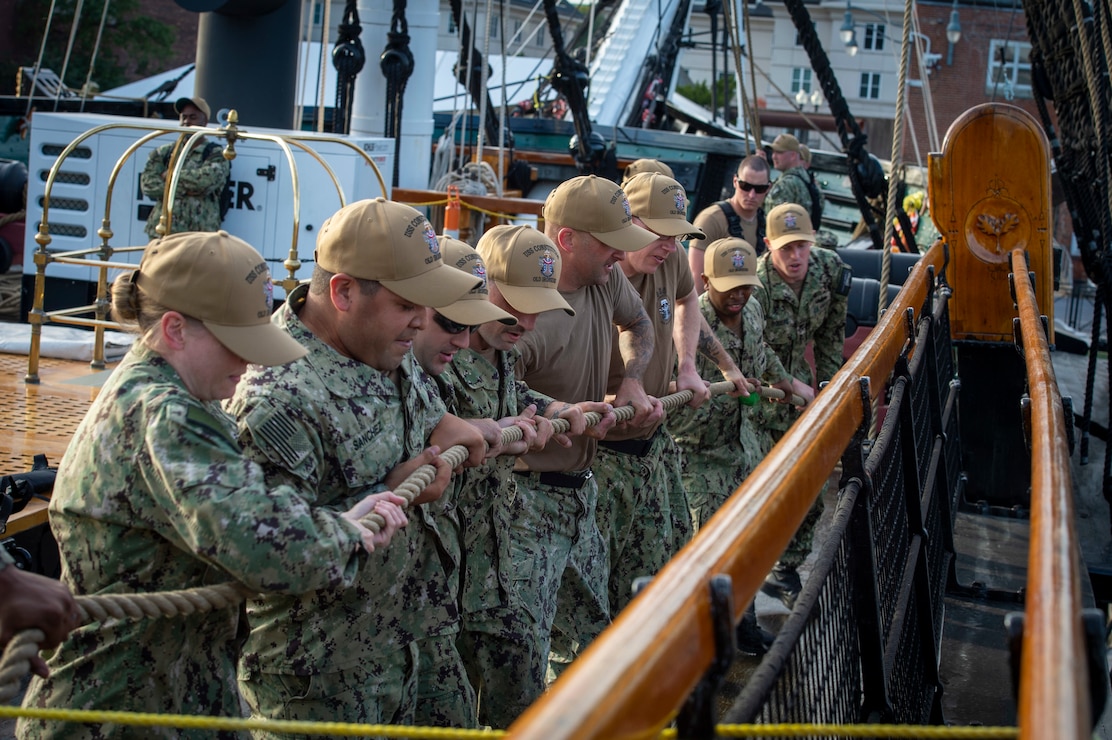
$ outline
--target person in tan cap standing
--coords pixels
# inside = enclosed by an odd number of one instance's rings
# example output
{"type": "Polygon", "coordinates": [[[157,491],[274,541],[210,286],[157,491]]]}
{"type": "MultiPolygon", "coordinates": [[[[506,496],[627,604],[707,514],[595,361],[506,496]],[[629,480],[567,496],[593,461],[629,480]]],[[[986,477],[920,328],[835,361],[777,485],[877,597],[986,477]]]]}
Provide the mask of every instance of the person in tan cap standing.
{"type": "MultiPolygon", "coordinates": [[[[172,212],[171,233],[190,231],[216,231],[221,227],[220,198],[230,176],[230,162],[224,159],[221,144],[201,136],[190,150],[180,152],[178,156],[185,158],[179,177],[172,212]]],[[[145,232],[152,240],[160,236],[158,229],[163,213],[165,188],[169,177],[172,154],[177,144],[172,143],[162,145],[150,153],[140,179],[142,193],[155,201],[146,223],[145,232]]],[[[184,127],[207,127],[210,117],[209,104],[202,98],[195,96],[191,98],[180,98],[175,103],[175,111],[180,115],[179,124],[184,127]]]]}
{"type": "MultiPolygon", "coordinates": [[[[768,215],[767,253],[759,259],[757,271],[761,282],[755,296],[765,314],[765,340],[776,353],[788,374],[792,376],[793,390],[808,401],[812,400],[819,384],[829,381],[842,364],[848,296],[852,283],[852,271],[834,251],[814,246],[815,234],[808,213],[797,203],[777,205],[768,215]],[[804,356],[808,345],[812,345],[815,366],[814,373],[804,356]]],[[[814,527],[822,510],[821,495],[762,589],[779,598],[790,608],[799,592],[800,582],[797,569],[810,550],[814,527]]],[[[798,416],[798,411],[786,403],[765,403],[758,407],[760,428],[767,435],[766,448],[778,441],[798,416]]]]}
{"type": "MultiPolygon", "coordinates": [[[[270,322],[272,284],[266,262],[248,243],[220,232],[174,234],[148,247],[137,270],[118,277],[112,288],[112,317],[139,330],[139,338],[107,381],[75,433],[60,464],[50,504],[50,525],[59,545],[63,585],[80,594],[166,592],[237,579],[253,591],[301,593],[318,589],[337,594],[354,585],[370,565],[361,552],[383,550],[404,520],[401,498],[386,492],[351,500],[332,510],[311,506],[315,492],[301,481],[267,482],[259,465],[242,455],[233,424],[214,403],[231,395],[248,362],[272,367],[303,358],[307,350],[270,322]],[[358,522],[373,510],[384,517],[385,526],[377,535],[358,522]]],[[[50,678],[34,679],[24,699],[25,708],[74,708],[238,717],[241,705],[234,680],[239,649],[237,609],[221,609],[164,619],[124,620],[107,626],[95,621],[77,627],[49,659],[50,678]]],[[[17,728],[20,737],[88,737],[90,726],[24,719],[17,728]]]]}
{"type": "Polygon", "coordinates": [[[375,558],[355,589],[314,592],[301,596],[273,596],[252,601],[248,611],[251,630],[240,666],[240,688],[256,716],[286,719],[405,724],[413,722],[421,671],[435,667],[446,672],[437,679],[451,686],[466,680],[453,640],[458,612],[440,554],[443,548],[435,515],[424,504],[441,496],[451,473],[436,453],[456,443],[468,447],[470,465],[480,464],[486,451],[482,437],[471,425],[446,412],[434,382],[420,370],[411,351],[416,336],[428,323],[428,308],[450,305],[480,283],[477,277],[444,265],[438,240],[426,218],[412,207],[379,198],[354,202],[337,211],[319,230],[312,281],[293,290],[274,321],[309,349],[309,355],[276,371],[252,365],[228,408],[238,419],[242,445],[265,469],[268,482],[299,481],[318,493],[317,505],[337,505],[381,485],[390,489],[422,463],[436,465],[436,477],[409,509],[410,524],[387,558],[375,558]]]}
{"type": "MultiPolygon", "coordinates": [[[[518,496],[513,455],[542,448],[552,435],[550,419],[563,418],[570,423],[572,435],[584,432],[584,411],[608,413],[612,407],[603,403],[566,404],[536,392],[515,378],[517,343],[533,329],[541,313],[573,311],[557,289],[561,269],[560,252],[544,234],[530,227],[501,225],[486,231],[470,255],[461,247],[458,258],[448,263],[475,273],[480,258],[488,283],[440,312],[456,323],[451,329],[468,342],[435,378],[447,405],[457,416],[499,429],[512,424],[522,427],[525,439],[501,451],[507,453],[454,477],[455,511],[462,542],[460,653],[479,697],[479,725],[505,729],[544,692],[548,652],[538,644],[537,602],[534,553],[544,552],[546,541],[519,524],[529,519],[528,504],[518,496]]],[[[422,331],[435,335],[437,326],[422,331]]],[[[440,366],[442,357],[428,361],[440,366]]],[[[565,436],[558,443],[571,444],[565,436]]]]}
{"type": "Polygon", "coordinates": [[[639,174],[647,172],[655,172],[663,174],[674,179],[674,173],[671,167],[665,163],[659,160],[651,158],[640,158],[630,163],[623,172],[623,177],[621,185],[624,189],[629,180],[639,174]]]}
{"type": "Polygon", "coordinates": [[[773,164],[781,173],[772,186],[767,198],[767,205],[769,209],[784,203],[795,203],[801,206],[808,214],[814,229],[820,228],[825,204],[825,198],[815,182],[813,176],[804,164],[801,144],[796,137],[790,134],[781,134],[772,142],[773,164]]]}
{"type": "MultiPolygon", "coordinates": [[[[664,420],[643,425],[623,424],[611,430],[601,442],[593,468],[600,492],[598,515],[600,530],[609,540],[611,569],[609,587],[610,608],[615,616],[632,598],[632,583],[638,577],[655,575],[692,536],[691,518],[682,480],[679,452],[664,420]]],[[[655,238],[649,245],[628,255],[618,264],[643,303],[654,333],[654,349],[643,379],[646,392],[655,397],[666,395],[678,364],[675,389],[693,391],[692,407],[697,407],[709,398],[707,385],[696,370],[695,357],[700,346],[720,359],[724,373],[746,395],[751,390],[740,371],[707,329],[705,347],[700,337],[704,326],[687,259],[678,243],[679,239],[703,234],[686,219],[688,203],[683,186],[664,174],[644,172],[633,177],[626,186],[634,223],[651,232],[655,238]]],[[[616,345],[612,351],[607,392],[616,394],[623,379],[623,359],[616,345]]]]}
{"type": "MultiPolygon", "coordinates": [[[[647,396],[642,380],[653,354],[653,330],[642,302],[617,264],[656,239],[654,234],[634,224],[627,196],[617,184],[596,176],[579,176],[563,183],[550,194],[544,206],[545,234],[558,249],[562,266],[558,283],[559,291],[575,312],[574,318],[563,311],[548,311],[537,318],[536,327],[520,341],[524,379],[532,389],[569,402],[602,401],[606,396],[615,325],[624,363],[623,380],[614,397],[614,406],[633,405],[633,425],[653,425],[664,416],[660,400],[647,396]]],[[[543,557],[538,557],[535,576],[542,584],[539,621],[542,639],[553,638],[550,673],[557,674],[610,623],[607,546],[595,520],[599,492],[591,467],[598,447],[595,438],[579,436],[568,449],[554,445],[519,458],[518,496],[530,503],[528,520],[521,522],[547,539],[543,557]]]]}

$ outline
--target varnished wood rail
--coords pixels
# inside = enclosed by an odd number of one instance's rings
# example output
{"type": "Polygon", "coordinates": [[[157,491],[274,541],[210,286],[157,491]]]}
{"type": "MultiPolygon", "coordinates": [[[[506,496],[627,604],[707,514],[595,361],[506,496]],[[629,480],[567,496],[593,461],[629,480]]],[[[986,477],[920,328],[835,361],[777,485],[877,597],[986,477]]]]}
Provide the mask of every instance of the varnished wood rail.
{"type": "Polygon", "coordinates": [[[1077,538],[1074,523],[1071,465],[1062,402],[1049,353],[1049,349],[1024,250],[1016,249],[1011,252],[1011,266],[1029,389],[1032,469],[1031,473],[1030,538],[1019,694],[1020,739],[1080,740],[1090,736],[1091,706],[1082,620],[1077,538]]]}
{"type": "Polygon", "coordinates": [[[723,573],[732,579],[735,623],[796,531],[865,415],[858,379],[869,377],[871,398],[877,398],[908,339],[906,312],[911,309],[916,319],[929,291],[928,267],[940,268],[944,249],[936,244],[915,267],[895,301],[866,340],[778,444],[692,542],[669,563],[537,703],[510,727],[511,738],[576,739],[653,738],[673,719],[714,658],[714,647],[708,583],[711,577],[723,573]]]}

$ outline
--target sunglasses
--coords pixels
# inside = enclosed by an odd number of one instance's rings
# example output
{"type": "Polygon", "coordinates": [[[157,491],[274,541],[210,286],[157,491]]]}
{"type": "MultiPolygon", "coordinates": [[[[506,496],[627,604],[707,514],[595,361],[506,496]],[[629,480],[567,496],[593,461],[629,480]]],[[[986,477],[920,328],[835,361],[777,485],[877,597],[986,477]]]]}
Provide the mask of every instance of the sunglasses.
{"type": "Polygon", "coordinates": [[[735,181],[737,185],[744,192],[755,191],[760,194],[767,192],[772,185],[769,183],[759,185],[757,184],[753,184],[735,177],[735,181]]]}
{"type": "Polygon", "coordinates": [[[453,335],[457,335],[465,331],[473,333],[480,327],[477,325],[468,325],[455,322],[445,317],[437,312],[433,312],[433,319],[446,333],[453,335]]]}

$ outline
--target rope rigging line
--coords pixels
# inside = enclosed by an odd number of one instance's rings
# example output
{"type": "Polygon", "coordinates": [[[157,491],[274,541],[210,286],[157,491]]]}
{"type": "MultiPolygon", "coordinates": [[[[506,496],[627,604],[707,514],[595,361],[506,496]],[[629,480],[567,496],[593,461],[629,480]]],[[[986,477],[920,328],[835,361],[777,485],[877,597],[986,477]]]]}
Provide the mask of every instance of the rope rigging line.
{"type": "Polygon", "coordinates": [[[90,85],[104,30],[111,0],[105,0],[99,25],[88,67],[85,83],[82,90],[82,94],[79,112],[83,112],[86,99],[91,95],[90,85]]]}
{"type": "Polygon", "coordinates": [[[34,71],[27,95],[28,99],[27,106],[25,112],[25,119],[30,116],[35,96],[35,92],[42,65],[51,25],[55,14],[56,0],[52,0],[49,9],[38,56],[35,64],[34,71]]]}
{"type": "Polygon", "coordinates": [[[358,13],[356,0],[348,0],[345,9],[343,19],[338,29],[339,34],[332,52],[332,62],[338,74],[335,106],[332,129],[333,133],[347,134],[349,132],[356,77],[364,67],[366,55],[360,37],[362,30],[358,13]]]}
{"type": "MultiPolygon", "coordinates": [[[[168,617],[200,613],[236,606],[253,594],[251,590],[236,582],[174,591],[146,593],[86,595],[75,597],[80,610],[80,625],[98,621],[168,617]]],[[[46,639],[41,631],[32,629],[19,632],[9,643],[0,659],[0,703],[7,702],[19,693],[21,679],[30,672],[30,659],[39,652],[37,645],[46,639]]],[[[393,491],[404,500],[406,509],[436,477],[436,467],[430,463],[419,467],[393,491]]],[[[687,404],[694,396],[689,389],[659,398],[666,413],[687,404]]],[[[441,452],[440,456],[453,470],[464,463],[468,456],[467,447],[456,445],[441,452]]],[[[506,445],[523,439],[521,427],[511,426],[501,429],[501,444],[506,445]]],[[[359,521],[377,534],[382,530],[384,519],[373,511],[359,521]]],[[[763,386],[752,391],[765,399],[782,400],[786,397],[782,390],[763,386]]],[[[735,386],[729,380],[710,384],[711,395],[731,392],[735,386]]],[[[631,405],[613,409],[618,421],[629,421],[636,413],[631,405]]],[[[558,418],[551,421],[555,434],[568,433],[571,424],[565,419],[558,418]]],[[[596,426],[602,419],[602,414],[587,411],[584,415],[588,427],[596,426]]],[[[794,393],[790,400],[794,405],[805,406],[805,400],[794,393]]]]}
{"type": "Polygon", "coordinates": [[[75,41],[76,33],[79,26],[80,16],[82,12],[84,0],[77,0],[72,24],[61,71],[59,75],[59,79],[60,83],[55,92],[54,105],[54,110],[57,111],[62,91],[65,86],[65,79],[71,54],[75,41]]]}
{"type": "Polygon", "coordinates": [[[324,133],[325,99],[325,87],[324,82],[326,75],[326,68],[325,53],[329,42],[330,22],[331,3],[325,0],[323,4],[322,36],[318,65],[318,100],[316,128],[318,133],[324,133]]]}
{"type": "MultiPolygon", "coordinates": [[[[887,306],[887,296],[891,267],[891,252],[886,246],[892,242],[895,232],[895,217],[898,205],[898,193],[900,178],[896,176],[902,157],[904,122],[903,108],[905,104],[907,75],[910,62],[910,39],[914,1],[906,0],[902,29],[901,58],[898,73],[896,110],[897,114],[894,123],[885,227],[881,264],[880,289],[878,300],[878,316],[887,306]]],[[[905,229],[904,236],[909,239],[913,236],[905,229]]]]}
{"type": "Polygon", "coordinates": [[[393,184],[398,185],[400,172],[400,152],[403,104],[406,86],[415,66],[414,58],[409,46],[408,24],[405,16],[406,0],[394,0],[392,17],[387,44],[380,58],[380,67],[386,80],[385,125],[384,136],[395,140],[393,184]]]}
{"type": "MultiPolygon", "coordinates": [[[[748,2],[742,2],[742,15],[746,33],[747,44],[746,48],[751,52],[747,56],[750,61],[750,86],[752,91],[753,105],[746,110],[751,117],[751,127],[754,146],[754,154],[762,139],[761,125],[757,109],[759,97],[757,91],[755,66],[751,51],[753,48],[752,27],[750,19],[748,2]]],[[[739,67],[739,86],[743,87],[740,71],[739,67]]]]}

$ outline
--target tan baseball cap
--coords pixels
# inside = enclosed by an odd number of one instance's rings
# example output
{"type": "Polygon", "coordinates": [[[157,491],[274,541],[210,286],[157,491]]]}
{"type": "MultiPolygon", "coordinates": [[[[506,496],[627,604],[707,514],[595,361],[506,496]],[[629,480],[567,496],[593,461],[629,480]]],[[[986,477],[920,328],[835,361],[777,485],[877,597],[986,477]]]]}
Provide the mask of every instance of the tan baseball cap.
{"type": "Polygon", "coordinates": [[[376,281],[403,298],[418,305],[439,308],[451,304],[481,283],[480,279],[453,269],[445,269],[436,235],[425,216],[411,206],[380,198],[347,204],[325,221],[318,233],[315,260],[322,268],[333,273],[344,273],[356,278],[376,281]]]}
{"type": "Polygon", "coordinates": [[[812,160],[811,152],[808,146],[801,143],[799,146],[799,151],[803,162],[810,164],[812,160]]]}
{"type": "Polygon", "coordinates": [[[625,188],[633,215],[640,219],[648,229],[663,236],[705,238],[705,234],[686,219],[688,200],[683,186],[671,177],[660,173],[644,172],[633,177],[626,184],[625,188]]]}
{"type": "Polygon", "coordinates": [[[778,249],[792,242],[803,241],[814,243],[815,236],[809,215],[803,207],[794,203],[784,203],[775,207],[767,215],[766,233],[770,249],[778,249]]]}
{"type": "Polygon", "coordinates": [[[587,232],[611,248],[630,252],[640,250],[656,239],[656,235],[633,224],[631,210],[626,194],[615,182],[593,175],[576,177],[566,181],[550,193],[542,211],[544,219],[560,226],[587,232]]]}
{"type": "Polygon", "coordinates": [[[627,182],[636,175],[646,172],[657,172],[665,175],[674,178],[674,173],[670,166],[660,160],[649,158],[640,158],[630,163],[623,172],[622,188],[624,189],[627,182]]]}
{"type": "Polygon", "coordinates": [[[727,292],[741,286],[757,286],[761,284],[757,274],[757,255],[752,245],[742,239],[734,237],[727,237],[713,241],[704,252],[704,273],[713,288],[720,292],[727,292]]]}
{"type": "Polygon", "coordinates": [[[284,364],[305,356],[308,351],[284,331],[270,321],[273,305],[273,285],[268,267],[262,256],[246,242],[221,230],[214,232],[183,232],[164,237],[151,243],[145,251],[139,267],[131,278],[138,290],[158,304],[200,321],[224,347],[250,363],[267,366],[284,364]]]}
{"type": "Polygon", "coordinates": [[[517,318],[490,302],[487,284],[487,273],[484,262],[477,251],[466,242],[440,235],[439,241],[445,263],[453,268],[461,270],[480,279],[482,283],[452,304],[437,309],[440,314],[456,323],[473,326],[497,320],[506,325],[517,325],[517,318]]]}
{"type": "Polygon", "coordinates": [[[204,114],[207,119],[211,119],[211,110],[209,104],[201,97],[193,96],[195,97],[183,97],[176,100],[174,104],[174,112],[180,115],[184,107],[191,104],[198,108],[204,114]]]}
{"type": "Polygon", "coordinates": [[[799,140],[793,135],[784,133],[777,136],[771,145],[773,150],[779,152],[789,151],[800,152],[801,146],[799,140]]]}
{"type": "Polygon", "coordinates": [[[561,267],[560,251],[545,234],[529,226],[498,225],[485,232],[475,247],[486,264],[488,278],[496,283],[500,292],[514,309],[526,314],[538,314],[550,310],[561,309],[571,316],[576,314],[558,290],[561,267]]]}

